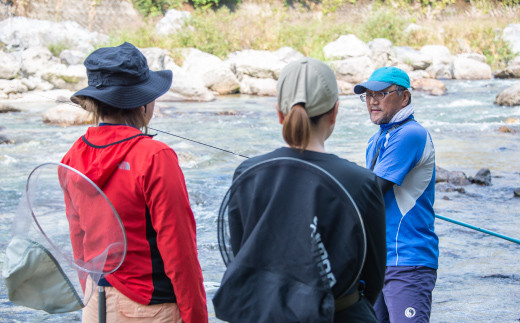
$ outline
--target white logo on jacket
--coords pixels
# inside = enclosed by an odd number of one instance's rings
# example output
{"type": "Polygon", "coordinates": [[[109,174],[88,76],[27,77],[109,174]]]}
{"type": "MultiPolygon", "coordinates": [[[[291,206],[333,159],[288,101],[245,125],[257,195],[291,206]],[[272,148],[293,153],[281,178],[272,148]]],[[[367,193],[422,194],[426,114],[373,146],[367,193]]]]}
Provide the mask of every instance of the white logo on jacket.
{"type": "Polygon", "coordinates": [[[124,161],[122,162],[118,165],[119,170],[120,169],[125,170],[130,170],[130,166],[129,162],[125,161],[124,161]]]}
{"type": "Polygon", "coordinates": [[[313,223],[310,224],[311,231],[311,239],[313,239],[318,249],[319,255],[321,260],[320,267],[320,274],[326,277],[329,283],[329,287],[331,288],[336,284],[336,279],[333,273],[332,274],[331,266],[330,262],[328,258],[328,254],[322,241],[321,240],[321,236],[319,232],[317,232],[317,224],[318,220],[316,216],[313,219],[313,223]]]}

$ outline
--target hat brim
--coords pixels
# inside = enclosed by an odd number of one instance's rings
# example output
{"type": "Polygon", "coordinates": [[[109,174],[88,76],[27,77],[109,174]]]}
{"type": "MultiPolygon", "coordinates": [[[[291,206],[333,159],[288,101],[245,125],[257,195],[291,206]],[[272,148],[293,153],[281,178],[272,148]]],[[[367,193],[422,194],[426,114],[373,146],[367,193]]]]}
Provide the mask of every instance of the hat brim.
{"type": "Polygon", "coordinates": [[[150,77],[144,82],[135,85],[113,86],[109,86],[97,88],[94,86],[89,86],[74,93],[72,97],[81,96],[91,97],[113,107],[124,109],[135,108],[148,104],[164,94],[170,89],[172,81],[172,70],[163,70],[161,71],[150,71],[150,77]]]}
{"type": "Polygon", "coordinates": [[[392,83],[376,81],[366,81],[368,82],[361,83],[355,86],[354,89],[354,93],[356,94],[360,94],[365,93],[367,89],[373,91],[381,91],[391,86],[393,84],[392,83]]]}

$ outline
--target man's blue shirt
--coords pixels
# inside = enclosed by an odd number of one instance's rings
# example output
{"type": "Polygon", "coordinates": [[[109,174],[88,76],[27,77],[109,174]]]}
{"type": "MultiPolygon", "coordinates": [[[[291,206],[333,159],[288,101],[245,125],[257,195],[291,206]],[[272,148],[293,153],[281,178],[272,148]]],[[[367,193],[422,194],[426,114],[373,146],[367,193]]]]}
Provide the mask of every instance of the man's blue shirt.
{"type": "Polygon", "coordinates": [[[431,137],[427,130],[423,127],[410,116],[406,121],[381,125],[379,130],[369,141],[366,153],[366,164],[369,169],[379,148],[379,153],[373,170],[376,175],[395,184],[384,196],[386,213],[387,229],[387,266],[424,266],[437,269],[438,265],[438,238],[434,231],[435,214],[433,209],[435,190],[435,152],[431,137]]]}

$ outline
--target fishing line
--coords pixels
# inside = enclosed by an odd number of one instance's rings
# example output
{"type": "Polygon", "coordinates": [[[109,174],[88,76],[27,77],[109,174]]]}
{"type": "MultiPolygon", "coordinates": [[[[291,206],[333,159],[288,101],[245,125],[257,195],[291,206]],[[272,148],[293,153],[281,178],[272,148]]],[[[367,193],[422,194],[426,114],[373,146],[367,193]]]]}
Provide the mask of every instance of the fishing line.
{"type": "MultiPolygon", "coordinates": [[[[225,152],[231,154],[248,159],[249,157],[241,154],[212,145],[203,142],[178,135],[165,131],[158,129],[150,127],[147,128],[161,133],[162,133],[175,137],[188,141],[192,142],[208,147],[225,152]]],[[[69,102],[68,100],[63,100],[50,98],[43,95],[32,93],[30,93],[30,95],[39,96],[48,99],[48,100],[66,104],[76,107],[79,105],[69,102]]]]}
{"type": "MultiPolygon", "coordinates": [[[[468,228],[477,231],[503,239],[520,245],[520,240],[503,235],[484,229],[462,222],[446,217],[435,214],[435,218],[436,217],[442,220],[468,228]]],[[[148,127],[150,129],[162,133],[205,146],[231,154],[244,158],[248,159],[249,157],[238,153],[211,145],[203,142],[178,135],[165,131],[154,128],[148,127]]],[[[57,99],[53,99],[39,94],[29,93],[32,95],[39,96],[47,99],[53,101],[71,105],[72,106],[78,106],[70,102],[57,99]]]]}
{"type": "Polygon", "coordinates": [[[179,138],[196,143],[202,145],[215,149],[232,154],[238,156],[248,159],[250,157],[240,154],[236,153],[232,151],[221,148],[208,144],[192,139],[178,135],[165,131],[150,127],[147,128],[155,131],[173,136],[179,138]]]}

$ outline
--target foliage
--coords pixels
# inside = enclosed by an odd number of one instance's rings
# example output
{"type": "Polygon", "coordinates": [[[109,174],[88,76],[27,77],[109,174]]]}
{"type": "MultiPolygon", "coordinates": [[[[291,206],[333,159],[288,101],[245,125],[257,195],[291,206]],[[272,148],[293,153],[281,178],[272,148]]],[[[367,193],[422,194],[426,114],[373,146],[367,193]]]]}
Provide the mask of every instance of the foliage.
{"type": "Polygon", "coordinates": [[[183,0],[133,0],[134,6],[146,17],[151,16],[155,16],[160,14],[164,14],[168,9],[173,8],[177,8],[181,5],[183,0]]]}
{"type": "Polygon", "coordinates": [[[416,12],[417,7],[401,7],[379,2],[373,2],[369,5],[348,4],[347,7],[325,13],[323,7],[308,8],[297,3],[290,7],[277,4],[247,2],[231,10],[226,7],[206,9],[200,8],[194,10],[185,27],[176,33],[168,36],[160,36],[156,34],[152,24],[145,28],[135,31],[126,30],[116,35],[112,35],[112,45],[117,45],[127,40],[142,48],[149,47],[167,48],[178,63],[183,58],[181,48],[196,48],[224,59],[230,52],[247,49],[274,51],[287,45],[308,56],[324,60],[323,47],[342,35],[354,34],[367,43],[376,38],[385,38],[390,40],[394,46],[409,46],[418,50],[425,45],[444,45],[454,54],[470,52],[484,54],[493,69],[502,68],[513,56],[506,43],[499,36],[504,27],[511,23],[517,23],[519,8],[494,7],[490,13],[471,7],[473,11],[464,11],[457,13],[440,11],[436,14],[416,12]],[[414,23],[421,27],[410,31],[404,32],[410,23],[414,23]]]}
{"type": "Polygon", "coordinates": [[[62,51],[70,48],[70,45],[65,42],[56,42],[58,43],[54,43],[47,45],[47,47],[52,54],[57,57],[59,57],[62,51]]]}
{"type": "Polygon", "coordinates": [[[400,14],[399,10],[381,7],[367,17],[361,28],[360,38],[365,41],[369,41],[376,38],[384,38],[388,39],[394,43],[399,43],[404,36],[404,30],[410,22],[404,15],[400,14]]]}

